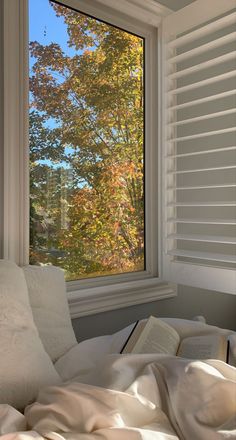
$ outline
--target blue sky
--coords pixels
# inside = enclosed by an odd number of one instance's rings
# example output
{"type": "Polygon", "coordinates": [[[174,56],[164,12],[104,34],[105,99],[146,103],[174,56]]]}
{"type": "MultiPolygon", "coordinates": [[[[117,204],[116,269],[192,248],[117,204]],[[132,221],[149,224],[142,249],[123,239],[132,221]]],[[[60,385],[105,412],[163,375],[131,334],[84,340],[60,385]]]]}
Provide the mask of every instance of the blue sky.
{"type": "Polygon", "coordinates": [[[57,17],[53,8],[50,4],[48,0],[30,0],[29,3],[29,41],[37,41],[45,45],[52,43],[50,42],[58,43],[65,52],[69,55],[74,55],[75,52],[73,48],[68,47],[67,42],[68,39],[67,28],[62,17],[57,17]]]}
{"type": "MultiPolygon", "coordinates": [[[[37,41],[43,45],[47,45],[51,43],[58,43],[65,53],[71,56],[75,55],[75,49],[71,48],[67,45],[68,36],[67,32],[67,28],[62,17],[57,17],[53,8],[50,4],[48,0],[29,0],[29,41],[37,41]]],[[[59,164],[54,164],[48,160],[43,160],[39,163],[45,163],[54,167],[62,166],[66,168],[69,166],[64,161],[59,164]]],[[[51,117],[46,124],[50,128],[52,128],[59,124],[51,117]]],[[[69,146],[66,149],[67,154],[74,152],[69,146]]],[[[33,66],[33,57],[30,60],[30,66],[33,66]]]]}

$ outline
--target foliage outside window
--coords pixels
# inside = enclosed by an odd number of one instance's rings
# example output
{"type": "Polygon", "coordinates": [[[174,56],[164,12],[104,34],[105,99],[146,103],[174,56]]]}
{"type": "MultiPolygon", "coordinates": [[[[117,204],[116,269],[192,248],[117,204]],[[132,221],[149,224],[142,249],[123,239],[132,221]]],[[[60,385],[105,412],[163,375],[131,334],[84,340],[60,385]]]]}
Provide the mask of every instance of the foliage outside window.
{"type": "Polygon", "coordinates": [[[68,280],[82,278],[141,271],[145,269],[144,220],[144,101],[143,80],[144,40],[140,37],[51,1],[45,0],[30,0],[30,115],[30,264],[55,264],[65,269],[68,280]]]}

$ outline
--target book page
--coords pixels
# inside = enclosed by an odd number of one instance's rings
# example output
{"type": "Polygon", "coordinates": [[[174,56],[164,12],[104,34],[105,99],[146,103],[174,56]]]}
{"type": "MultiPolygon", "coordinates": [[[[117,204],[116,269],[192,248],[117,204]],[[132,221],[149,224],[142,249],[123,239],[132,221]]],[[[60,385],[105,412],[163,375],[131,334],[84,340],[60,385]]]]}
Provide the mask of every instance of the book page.
{"type": "Polygon", "coordinates": [[[132,353],[155,353],[176,354],[177,349],[179,345],[180,339],[178,333],[170,326],[157,318],[151,316],[148,321],[144,329],[132,350],[132,353]]]}
{"type": "Polygon", "coordinates": [[[198,336],[185,338],[181,343],[178,351],[177,355],[183,357],[190,359],[218,359],[226,361],[227,355],[227,339],[220,335],[204,335],[202,336],[198,336]]]}

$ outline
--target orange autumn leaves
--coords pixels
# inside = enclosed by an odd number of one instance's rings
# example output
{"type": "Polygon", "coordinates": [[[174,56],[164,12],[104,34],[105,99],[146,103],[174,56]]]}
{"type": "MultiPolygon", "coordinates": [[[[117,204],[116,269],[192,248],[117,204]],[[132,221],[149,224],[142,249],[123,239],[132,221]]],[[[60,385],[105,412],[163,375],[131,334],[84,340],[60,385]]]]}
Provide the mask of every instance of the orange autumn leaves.
{"type": "Polygon", "coordinates": [[[142,218],[140,222],[140,214],[142,198],[135,207],[131,202],[129,193],[127,190],[128,180],[134,178],[130,176],[128,163],[121,166],[106,167],[100,176],[99,187],[95,188],[84,187],[75,193],[69,213],[70,221],[70,228],[62,234],[61,243],[69,252],[67,263],[69,269],[75,262],[75,255],[80,255],[81,261],[87,256],[87,264],[82,268],[80,263],[80,271],[87,273],[88,264],[92,264],[96,268],[96,272],[105,273],[120,271],[124,272],[132,270],[135,264],[140,267],[140,256],[143,253],[142,218]],[[75,250],[75,236],[76,238],[77,247],[75,250]]]}

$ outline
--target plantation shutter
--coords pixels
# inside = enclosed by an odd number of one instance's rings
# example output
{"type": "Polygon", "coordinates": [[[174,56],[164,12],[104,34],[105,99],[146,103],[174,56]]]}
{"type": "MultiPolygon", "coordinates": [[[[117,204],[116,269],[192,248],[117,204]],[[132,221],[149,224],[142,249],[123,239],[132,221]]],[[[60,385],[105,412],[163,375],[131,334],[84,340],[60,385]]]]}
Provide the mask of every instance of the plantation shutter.
{"type": "Polygon", "coordinates": [[[236,68],[236,0],[198,0],[184,9],[172,14],[163,20],[162,39],[162,79],[161,86],[163,115],[162,146],[163,220],[163,278],[177,283],[201,287],[236,294],[236,68]]]}

